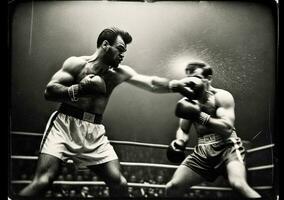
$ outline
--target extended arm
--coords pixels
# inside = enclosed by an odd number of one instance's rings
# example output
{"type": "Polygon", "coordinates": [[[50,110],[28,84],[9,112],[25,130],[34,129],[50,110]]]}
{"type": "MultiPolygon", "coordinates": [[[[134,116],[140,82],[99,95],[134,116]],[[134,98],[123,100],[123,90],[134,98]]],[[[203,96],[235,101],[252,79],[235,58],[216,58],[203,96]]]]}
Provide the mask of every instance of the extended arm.
{"type": "Polygon", "coordinates": [[[140,74],[131,68],[127,66],[122,66],[124,72],[127,76],[126,81],[129,83],[133,85],[149,91],[151,92],[160,93],[168,93],[172,92],[179,93],[186,97],[190,99],[194,99],[199,97],[200,93],[203,89],[203,84],[201,80],[201,79],[194,77],[189,77],[179,80],[169,80],[169,79],[156,76],[149,76],[140,74]]]}
{"type": "Polygon", "coordinates": [[[167,93],[171,92],[170,88],[169,87],[169,81],[167,78],[163,78],[156,76],[149,76],[140,74],[131,68],[127,66],[124,66],[124,70],[129,76],[129,77],[126,81],[131,84],[138,87],[151,92],[160,93],[167,93]]]}

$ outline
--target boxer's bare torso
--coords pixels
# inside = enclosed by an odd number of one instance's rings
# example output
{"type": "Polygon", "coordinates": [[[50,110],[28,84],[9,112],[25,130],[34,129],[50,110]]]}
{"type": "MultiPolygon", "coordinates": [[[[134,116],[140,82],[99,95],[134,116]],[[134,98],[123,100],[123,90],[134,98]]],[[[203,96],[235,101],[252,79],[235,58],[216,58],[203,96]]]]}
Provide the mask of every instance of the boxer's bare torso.
{"type": "MultiPolygon", "coordinates": [[[[129,67],[120,64],[117,68],[112,68],[108,67],[103,69],[99,68],[97,64],[93,61],[91,56],[83,56],[79,57],[73,57],[69,58],[71,63],[64,67],[64,73],[68,72],[73,78],[69,79],[73,81],[67,84],[76,84],[80,82],[84,77],[90,74],[98,75],[105,81],[106,87],[106,94],[98,93],[87,97],[83,97],[79,98],[77,102],[68,101],[63,103],[71,105],[87,112],[101,114],[103,114],[113,90],[116,86],[123,82],[131,77],[130,73],[128,71],[129,67]]],[[[60,78],[60,71],[59,76],[60,78]]]]}

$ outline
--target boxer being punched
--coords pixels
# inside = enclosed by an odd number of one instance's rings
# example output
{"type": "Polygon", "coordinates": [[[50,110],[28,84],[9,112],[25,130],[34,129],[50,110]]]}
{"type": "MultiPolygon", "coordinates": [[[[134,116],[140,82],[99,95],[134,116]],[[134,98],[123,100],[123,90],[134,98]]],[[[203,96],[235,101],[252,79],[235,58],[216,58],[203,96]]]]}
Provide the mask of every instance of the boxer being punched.
{"type": "Polygon", "coordinates": [[[212,68],[207,64],[201,61],[189,63],[186,68],[187,78],[181,80],[179,84],[175,80],[173,88],[179,90],[185,97],[177,103],[175,112],[176,116],[180,118],[178,129],[176,133],[176,139],[170,145],[167,154],[170,160],[174,162],[181,162],[185,155],[183,152],[188,141],[190,129],[193,125],[198,135],[198,143],[195,147],[193,153],[186,157],[175,172],[171,180],[167,183],[166,188],[167,196],[173,197],[182,196],[185,189],[200,183],[205,180],[209,181],[213,181],[220,175],[224,175],[228,180],[233,189],[237,191],[245,197],[250,198],[256,198],[261,196],[249,186],[246,180],[246,172],[244,160],[245,150],[240,139],[237,135],[234,126],[235,117],[234,108],[234,100],[232,95],[227,91],[220,89],[214,88],[211,84],[213,72],[212,68]],[[178,89],[178,85],[184,85],[186,81],[191,84],[186,83],[189,89],[185,88],[178,89]]]}
{"type": "Polygon", "coordinates": [[[36,170],[35,175],[31,183],[20,192],[20,196],[33,196],[40,195],[53,181],[56,178],[61,162],[71,158],[78,167],[87,167],[92,170],[102,178],[109,187],[111,196],[127,196],[127,183],[120,171],[120,166],[118,158],[113,148],[110,144],[105,134],[105,128],[102,124],[103,114],[113,90],[116,86],[125,81],[133,85],[149,91],[161,93],[170,92],[169,82],[166,78],[162,78],[155,76],[147,76],[139,74],[129,66],[119,64],[124,58],[127,49],[127,45],[132,41],[132,37],[128,32],[115,28],[107,28],[100,33],[97,40],[97,49],[94,54],[90,56],[72,57],[68,58],[63,64],[62,68],[55,73],[46,87],[45,94],[45,99],[61,103],[59,109],[51,115],[45,130],[40,149],[40,153],[36,170]]]}

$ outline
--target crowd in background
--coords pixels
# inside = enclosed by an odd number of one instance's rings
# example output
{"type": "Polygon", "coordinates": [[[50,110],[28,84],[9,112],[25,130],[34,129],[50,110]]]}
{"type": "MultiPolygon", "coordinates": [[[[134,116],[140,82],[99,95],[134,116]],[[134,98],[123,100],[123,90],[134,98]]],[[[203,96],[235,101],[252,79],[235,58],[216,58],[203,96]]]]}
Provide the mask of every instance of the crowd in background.
{"type": "MultiPolygon", "coordinates": [[[[169,162],[166,156],[166,150],[164,149],[123,145],[113,145],[121,162],[136,162],[174,165],[174,163],[169,162]]],[[[175,170],[176,169],[165,168],[128,166],[122,165],[122,173],[129,183],[152,184],[165,185],[171,178],[175,170]]],[[[53,184],[45,194],[46,197],[78,197],[82,198],[95,197],[109,197],[109,189],[107,186],[87,185],[79,185],[53,184]]],[[[78,170],[72,162],[66,162],[68,163],[63,163],[59,174],[57,178],[58,181],[101,181],[101,179],[93,172],[88,169],[78,170]]],[[[14,159],[11,162],[10,170],[11,180],[32,180],[36,165],[36,160],[14,159]]],[[[13,155],[23,155],[34,156],[38,155],[37,141],[31,145],[22,138],[13,141],[14,145],[12,151],[13,155]],[[19,145],[22,147],[19,150],[19,145]]],[[[162,188],[140,187],[135,187],[129,186],[128,188],[130,197],[165,197],[165,190],[162,188]]],[[[230,197],[231,193],[230,191],[213,191],[198,189],[188,189],[183,197],[216,198],[230,197]]],[[[204,182],[198,186],[203,186],[228,187],[228,183],[223,177],[219,177],[215,182],[204,182]]],[[[250,182],[257,182],[261,185],[268,185],[271,183],[261,183],[265,176],[257,176],[251,172],[248,177],[250,182]]],[[[21,184],[15,184],[12,188],[12,192],[16,193],[25,185],[21,184]]],[[[249,163],[255,163],[260,159],[251,154],[249,163]]],[[[271,180],[271,176],[269,173],[267,180],[271,180]]]]}

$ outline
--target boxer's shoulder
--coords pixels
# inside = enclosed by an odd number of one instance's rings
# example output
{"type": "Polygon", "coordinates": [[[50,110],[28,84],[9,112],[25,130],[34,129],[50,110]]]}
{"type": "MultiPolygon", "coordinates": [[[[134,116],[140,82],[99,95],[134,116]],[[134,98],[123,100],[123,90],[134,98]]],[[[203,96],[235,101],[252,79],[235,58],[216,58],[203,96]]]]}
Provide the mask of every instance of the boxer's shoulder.
{"type": "Polygon", "coordinates": [[[232,95],[229,91],[221,89],[217,89],[215,94],[214,94],[216,102],[220,104],[229,104],[227,103],[232,104],[234,101],[234,99],[232,95]]]}
{"type": "Polygon", "coordinates": [[[131,77],[136,74],[137,74],[135,70],[129,66],[127,65],[119,65],[119,67],[115,69],[115,71],[119,76],[125,78],[123,79],[127,79],[131,77]]]}
{"type": "Polygon", "coordinates": [[[86,60],[80,57],[77,57],[73,56],[68,58],[64,61],[62,68],[65,71],[73,72],[77,72],[83,69],[87,62],[86,60]]]}

